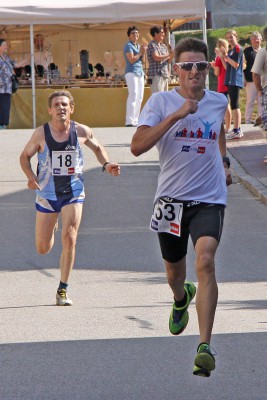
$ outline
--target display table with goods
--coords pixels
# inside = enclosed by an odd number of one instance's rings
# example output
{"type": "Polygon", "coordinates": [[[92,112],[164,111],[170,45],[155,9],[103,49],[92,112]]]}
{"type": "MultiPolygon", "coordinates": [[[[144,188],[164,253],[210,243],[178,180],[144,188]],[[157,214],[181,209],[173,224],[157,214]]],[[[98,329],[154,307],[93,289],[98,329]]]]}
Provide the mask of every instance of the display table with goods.
{"type": "MultiPolygon", "coordinates": [[[[114,127],[125,126],[125,116],[128,91],[126,84],[123,78],[114,78],[98,77],[87,79],[61,79],[49,85],[46,79],[37,78],[35,90],[36,118],[36,125],[39,126],[45,123],[49,119],[47,99],[50,93],[56,90],[65,89],[72,93],[75,103],[75,110],[72,119],[92,127],[114,127]]],[[[12,97],[11,112],[9,129],[27,129],[33,127],[32,108],[32,98],[31,81],[20,79],[20,85],[19,89],[12,97]]],[[[144,91],[144,95],[143,106],[150,95],[150,88],[146,86],[144,91]]]]}

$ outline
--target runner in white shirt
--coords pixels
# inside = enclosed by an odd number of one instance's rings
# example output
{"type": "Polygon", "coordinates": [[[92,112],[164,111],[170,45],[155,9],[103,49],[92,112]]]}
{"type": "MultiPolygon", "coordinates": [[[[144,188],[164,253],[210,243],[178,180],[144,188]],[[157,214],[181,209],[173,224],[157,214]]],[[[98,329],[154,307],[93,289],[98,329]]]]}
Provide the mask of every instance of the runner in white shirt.
{"type": "Polygon", "coordinates": [[[158,233],[161,250],[165,265],[168,282],[174,294],[174,301],[169,322],[170,333],[178,336],[187,326],[189,315],[187,310],[196,293],[196,286],[191,282],[185,282],[186,272],[186,257],[189,234],[193,240],[196,256],[196,271],[198,279],[198,287],[196,303],[200,333],[200,342],[194,364],[193,374],[208,377],[215,368],[215,359],[210,346],[211,336],[218,295],[214,259],[221,235],[227,195],[227,184],[231,184],[230,163],[226,155],[225,135],[223,121],[228,102],[224,95],[204,89],[209,66],[206,44],[201,40],[189,38],[181,40],[176,46],[174,70],[181,85],[171,91],[153,94],[146,104],[140,116],[138,129],[134,135],[131,146],[132,152],[136,157],[149,150],[156,144],[159,152],[160,171],[150,228],[158,233]]]}

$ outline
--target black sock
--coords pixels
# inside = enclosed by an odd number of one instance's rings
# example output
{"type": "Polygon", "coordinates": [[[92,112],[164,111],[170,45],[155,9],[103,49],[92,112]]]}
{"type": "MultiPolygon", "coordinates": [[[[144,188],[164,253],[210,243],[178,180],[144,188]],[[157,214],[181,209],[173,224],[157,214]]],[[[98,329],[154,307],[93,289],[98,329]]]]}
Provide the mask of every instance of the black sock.
{"type": "Polygon", "coordinates": [[[63,283],[61,280],[58,288],[58,290],[64,289],[67,290],[68,284],[67,283],[63,283]]]}
{"type": "Polygon", "coordinates": [[[177,308],[181,308],[185,306],[186,306],[187,302],[187,293],[185,292],[184,298],[182,300],[178,301],[175,299],[174,298],[175,304],[175,305],[177,308]]]}

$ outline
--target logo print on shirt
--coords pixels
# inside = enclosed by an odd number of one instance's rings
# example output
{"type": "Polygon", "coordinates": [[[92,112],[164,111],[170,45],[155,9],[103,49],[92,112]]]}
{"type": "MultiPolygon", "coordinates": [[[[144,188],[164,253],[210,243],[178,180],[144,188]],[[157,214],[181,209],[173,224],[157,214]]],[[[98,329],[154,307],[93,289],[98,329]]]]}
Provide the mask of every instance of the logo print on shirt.
{"type": "Polygon", "coordinates": [[[68,144],[65,149],[66,150],[76,150],[76,147],[69,144],[68,144]]]}
{"type": "Polygon", "coordinates": [[[188,146],[184,145],[182,148],[182,151],[185,152],[189,152],[190,151],[190,147],[192,146],[188,146]]]}
{"type": "Polygon", "coordinates": [[[183,145],[182,150],[182,152],[188,152],[192,151],[196,152],[200,154],[204,154],[206,149],[206,147],[204,146],[197,146],[199,147],[189,146],[183,145]]]}
{"type": "Polygon", "coordinates": [[[199,126],[197,129],[191,129],[189,130],[185,127],[180,130],[176,131],[174,135],[177,138],[186,138],[207,139],[216,140],[218,136],[216,132],[212,130],[212,126],[216,121],[211,122],[202,120],[200,117],[199,119],[202,125],[204,125],[204,129],[199,126]]]}

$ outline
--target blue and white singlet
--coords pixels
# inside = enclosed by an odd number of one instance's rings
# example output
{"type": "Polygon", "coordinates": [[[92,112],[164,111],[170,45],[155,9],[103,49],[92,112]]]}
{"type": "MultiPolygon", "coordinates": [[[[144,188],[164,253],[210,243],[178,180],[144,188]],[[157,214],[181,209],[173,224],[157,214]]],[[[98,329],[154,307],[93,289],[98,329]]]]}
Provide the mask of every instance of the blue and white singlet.
{"type": "Polygon", "coordinates": [[[36,190],[37,195],[45,199],[56,201],[61,197],[66,195],[70,198],[74,198],[84,196],[83,172],[83,154],[77,137],[77,133],[74,121],[71,121],[70,128],[70,132],[68,140],[63,142],[57,142],[52,136],[48,123],[44,124],[45,142],[44,152],[38,153],[38,163],[37,172],[40,190],[36,190]]]}

